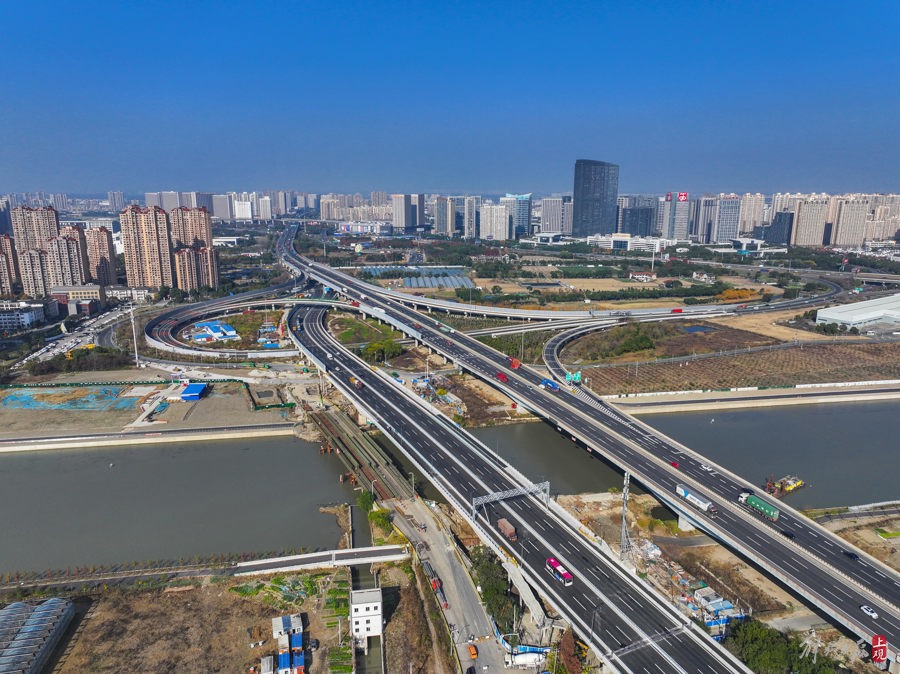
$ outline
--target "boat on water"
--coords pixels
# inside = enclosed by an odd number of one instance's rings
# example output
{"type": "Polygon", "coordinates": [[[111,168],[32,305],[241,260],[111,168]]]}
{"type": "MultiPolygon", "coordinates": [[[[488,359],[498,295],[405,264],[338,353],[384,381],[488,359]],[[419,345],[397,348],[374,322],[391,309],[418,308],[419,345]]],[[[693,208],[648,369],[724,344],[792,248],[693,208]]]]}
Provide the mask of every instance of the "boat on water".
{"type": "Polygon", "coordinates": [[[765,491],[778,499],[801,488],[806,486],[806,482],[797,476],[787,475],[777,480],[771,477],[767,480],[764,486],[765,491]]]}

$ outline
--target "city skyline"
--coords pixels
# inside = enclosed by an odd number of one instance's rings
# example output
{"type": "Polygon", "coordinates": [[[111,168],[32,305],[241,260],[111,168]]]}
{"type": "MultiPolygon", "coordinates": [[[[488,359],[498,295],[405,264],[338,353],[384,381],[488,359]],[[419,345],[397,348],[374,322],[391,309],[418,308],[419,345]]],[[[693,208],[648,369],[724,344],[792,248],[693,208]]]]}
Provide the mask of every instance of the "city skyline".
{"type": "Polygon", "coordinates": [[[694,4],[678,8],[531,2],[512,11],[467,2],[406,13],[401,6],[350,3],[339,12],[326,3],[279,6],[196,4],[180,8],[176,31],[166,11],[96,2],[87,7],[13,1],[5,6],[8,24],[19,27],[6,40],[7,95],[0,103],[0,192],[43,190],[68,193],[137,192],[183,186],[211,192],[248,184],[314,191],[414,193],[561,193],[571,190],[570,164],[577,157],[601,157],[621,166],[620,193],[664,193],[676,186],[692,193],[744,191],[896,192],[900,167],[897,75],[900,63],[890,32],[900,19],[898,5],[880,1],[855,14],[838,4],[781,3],[777,6],[694,4]],[[165,50],[142,45],[137,35],[168,35],[165,50]],[[465,96],[467,80],[489,96],[465,96]],[[443,80],[455,95],[437,95],[443,80]]]}

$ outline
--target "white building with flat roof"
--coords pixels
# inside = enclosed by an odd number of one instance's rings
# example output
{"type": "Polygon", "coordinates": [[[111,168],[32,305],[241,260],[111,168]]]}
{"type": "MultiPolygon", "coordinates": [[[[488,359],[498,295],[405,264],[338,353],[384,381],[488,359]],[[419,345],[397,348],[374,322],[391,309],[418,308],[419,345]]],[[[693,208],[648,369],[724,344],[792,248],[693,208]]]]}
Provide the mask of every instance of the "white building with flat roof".
{"type": "Polygon", "coordinates": [[[848,329],[853,327],[860,328],[876,324],[900,324],[900,293],[891,296],[822,309],[817,312],[816,324],[830,324],[845,325],[848,329]]]}
{"type": "Polygon", "coordinates": [[[351,591],[350,600],[350,608],[351,630],[353,637],[364,642],[369,636],[380,636],[382,632],[382,593],[381,588],[351,591]]]}

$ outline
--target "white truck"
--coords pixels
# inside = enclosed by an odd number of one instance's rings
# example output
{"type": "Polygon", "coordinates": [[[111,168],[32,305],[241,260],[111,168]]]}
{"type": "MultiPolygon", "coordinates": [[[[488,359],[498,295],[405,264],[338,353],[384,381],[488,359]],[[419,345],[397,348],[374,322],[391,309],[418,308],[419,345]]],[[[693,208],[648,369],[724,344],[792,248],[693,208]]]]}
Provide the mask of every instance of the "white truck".
{"type": "Polygon", "coordinates": [[[711,517],[717,516],[718,512],[715,505],[708,499],[697,494],[684,485],[678,484],[675,489],[676,493],[683,499],[698,509],[706,513],[711,517]]]}

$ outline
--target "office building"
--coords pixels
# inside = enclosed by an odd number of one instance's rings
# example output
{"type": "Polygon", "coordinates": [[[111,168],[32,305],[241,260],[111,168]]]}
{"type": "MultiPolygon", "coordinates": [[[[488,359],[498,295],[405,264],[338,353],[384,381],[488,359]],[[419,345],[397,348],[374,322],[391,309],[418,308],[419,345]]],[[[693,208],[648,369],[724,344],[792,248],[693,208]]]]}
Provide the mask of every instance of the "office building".
{"type": "Polygon", "coordinates": [[[570,197],[563,197],[562,214],[562,226],[561,233],[568,235],[572,235],[573,225],[573,203],[570,197]]]}
{"type": "Polygon", "coordinates": [[[425,194],[412,194],[411,197],[411,204],[412,220],[411,227],[416,228],[423,228],[425,225],[425,194]]]}
{"type": "Polygon", "coordinates": [[[482,240],[499,241],[505,241],[513,238],[512,233],[512,221],[505,206],[491,203],[485,203],[481,205],[480,214],[480,237],[482,240]]]}
{"type": "Polygon", "coordinates": [[[572,236],[583,237],[594,234],[615,233],[617,224],[617,206],[619,165],[599,161],[579,159],[575,163],[573,201],[573,217],[572,236]]]}
{"type": "Polygon", "coordinates": [[[8,197],[0,197],[0,235],[8,234],[12,234],[12,225],[10,201],[8,197]]]}
{"type": "Polygon", "coordinates": [[[838,210],[830,240],[830,245],[841,247],[861,247],[866,240],[866,221],[870,203],[864,199],[860,200],[852,199],[839,199],[838,204],[838,210]]]}
{"type": "Polygon", "coordinates": [[[644,207],[627,207],[622,209],[621,214],[621,229],[622,233],[627,234],[633,237],[648,237],[654,232],[655,226],[655,210],[650,207],[642,206],[644,207]]]}
{"type": "Polygon", "coordinates": [[[233,220],[233,208],[231,195],[225,194],[212,195],[212,215],[220,220],[224,222],[229,222],[233,220]]]}
{"type": "Polygon", "coordinates": [[[267,196],[257,197],[254,211],[257,220],[267,221],[272,220],[273,212],[271,198],[267,196]]]}
{"type": "Polygon", "coordinates": [[[480,212],[482,197],[478,196],[466,196],[464,202],[463,225],[463,238],[474,239],[479,238],[480,212]]]}
{"type": "Polygon", "coordinates": [[[52,206],[34,208],[28,207],[19,207],[12,209],[11,215],[13,232],[16,248],[19,252],[31,249],[44,249],[47,241],[60,235],[58,212],[52,206]]]}
{"type": "Polygon", "coordinates": [[[761,239],[767,243],[775,245],[786,245],[790,243],[792,236],[794,213],[789,211],[783,211],[774,214],[771,224],[758,227],[754,229],[754,238],[761,239]]]}
{"type": "Polygon", "coordinates": [[[463,224],[465,209],[465,196],[448,196],[448,217],[451,236],[455,236],[457,232],[461,232],[463,228],[463,224]]]}
{"type": "Polygon", "coordinates": [[[505,200],[512,199],[512,222],[513,232],[512,238],[525,235],[530,234],[531,228],[532,193],[527,194],[507,194],[505,200]]]}
{"type": "Polygon", "coordinates": [[[740,196],[734,194],[726,195],[721,193],[717,199],[716,212],[716,217],[713,235],[711,239],[712,242],[726,242],[739,237],[739,233],[742,201],[740,196]]]}
{"type": "Polygon", "coordinates": [[[657,224],[656,229],[660,232],[662,237],[670,240],[689,241],[690,209],[689,196],[687,192],[668,192],[664,198],[659,199],[657,214],[657,224]]]}
{"type": "Polygon", "coordinates": [[[87,252],[87,267],[89,277],[96,283],[102,286],[115,285],[116,280],[115,269],[115,253],[112,234],[111,230],[104,226],[97,228],[91,228],[84,232],[87,252]]]}
{"type": "Polygon", "coordinates": [[[828,201],[817,199],[799,199],[796,203],[791,245],[810,247],[820,247],[824,245],[828,205],[828,201]]]}
{"type": "Polygon", "coordinates": [[[172,261],[172,246],[169,232],[168,217],[164,210],[158,207],[144,208],[129,206],[120,215],[121,236],[124,250],[125,266],[127,285],[134,287],[149,287],[153,288],[174,287],[175,280],[172,261]]]}
{"type": "Polygon", "coordinates": [[[119,191],[110,191],[108,194],[108,210],[112,213],[118,213],[125,208],[124,192],[119,191]]]}
{"type": "Polygon", "coordinates": [[[714,240],[712,239],[715,226],[717,203],[717,197],[705,196],[691,201],[689,232],[691,239],[701,243],[709,243],[714,240]]]}
{"type": "Polygon", "coordinates": [[[563,226],[563,202],[562,198],[550,197],[541,200],[541,232],[562,232],[563,226]]]}

